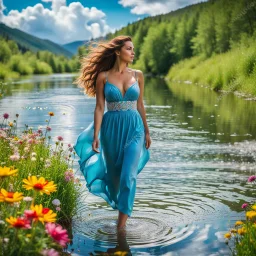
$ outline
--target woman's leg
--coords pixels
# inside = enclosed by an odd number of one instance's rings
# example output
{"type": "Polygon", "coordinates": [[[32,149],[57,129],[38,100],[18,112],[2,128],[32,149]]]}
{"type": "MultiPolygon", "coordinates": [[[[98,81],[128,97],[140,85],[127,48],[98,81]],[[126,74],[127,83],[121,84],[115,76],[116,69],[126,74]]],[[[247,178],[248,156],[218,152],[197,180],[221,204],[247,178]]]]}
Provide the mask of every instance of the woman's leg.
{"type": "Polygon", "coordinates": [[[129,144],[129,146],[124,149],[124,155],[121,173],[120,182],[120,192],[118,196],[118,210],[119,208],[118,226],[119,228],[124,227],[126,222],[127,218],[131,216],[131,213],[133,209],[134,199],[135,199],[136,185],[137,173],[141,150],[144,142],[144,136],[139,137],[141,138],[137,138],[129,144]]]}

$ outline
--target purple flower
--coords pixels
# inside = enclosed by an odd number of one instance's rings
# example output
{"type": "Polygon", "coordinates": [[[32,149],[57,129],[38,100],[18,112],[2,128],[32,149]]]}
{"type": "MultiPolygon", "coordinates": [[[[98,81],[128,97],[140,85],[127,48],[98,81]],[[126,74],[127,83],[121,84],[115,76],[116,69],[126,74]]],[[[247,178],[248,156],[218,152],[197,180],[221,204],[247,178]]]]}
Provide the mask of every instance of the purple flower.
{"type": "Polygon", "coordinates": [[[8,119],[9,118],[9,114],[8,113],[4,113],[3,115],[4,119],[8,119]]]}
{"type": "Polygon", "coordinates": [[[63,138],[62,136],[58,136],[57,138],[60,142],[61,140],[62,142],[63,138]]]}
{"type": "Polygon", "coordinates": [[[48,126],[46,127],[47,131],[51,131],[51,127],[48,126]]]}
{"type": "Polygon", "coordinates": [[[253,182],[256,178],[256,176],[254,175],[253,175],[248,178],[248,182],[253,182]]]}
{"type": "Polygon", "coordinates": [[[245,203],[241,206],[243,210],[244,209],[248,206],[248,203],[245,203]]]}

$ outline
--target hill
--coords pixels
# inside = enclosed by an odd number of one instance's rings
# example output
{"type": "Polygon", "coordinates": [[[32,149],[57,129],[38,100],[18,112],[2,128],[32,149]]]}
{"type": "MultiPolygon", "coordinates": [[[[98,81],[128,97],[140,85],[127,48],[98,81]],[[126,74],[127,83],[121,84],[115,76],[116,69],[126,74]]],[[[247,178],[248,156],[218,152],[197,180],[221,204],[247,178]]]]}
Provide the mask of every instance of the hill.
{"type": "Polygon", "coordinates": [[[55,54],[59,55],[63,55],[67,57],[72,57],[72,53],[61,46],[49,40],[43,39],[33,36],[18,29],[12,28],[9,27],[2,23],[0,23],[0,35],[8,38],[15,41],[19,45],[31,51],[35,52],[44,50],[49,51],[55,54]]]}

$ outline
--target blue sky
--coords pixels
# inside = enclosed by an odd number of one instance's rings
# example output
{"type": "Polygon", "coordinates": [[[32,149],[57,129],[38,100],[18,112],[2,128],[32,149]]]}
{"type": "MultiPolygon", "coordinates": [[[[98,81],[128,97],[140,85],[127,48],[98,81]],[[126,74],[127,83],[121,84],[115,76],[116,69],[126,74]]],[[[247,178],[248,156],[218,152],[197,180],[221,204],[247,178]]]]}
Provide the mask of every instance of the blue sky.
{"type": "Polygon", "coordinates": [[[57,43],[62,44],[80,40],[88,40],[102,36],[114,31],[128,24],[148,16],[153,16],[166,13],[196,3],[204,1],[196,0],[82,0],[84,1],[74,0],[0,0],[0,21],[11,27],[16,28],[38,37],[51,40],[57,43]]]}
{"type": "MultiPolygon", "coordinates": [[[[106,20],[110,27],[115,28],[120,26],[122,23],[124,27],[128,22],[132,22],[138,20],[139,18],[143,19],[145,17],[149,16],[149,14],[140,14],[142,15],[133,14],[130,12],[130,8],[126,8],[119,4],[117,0],[89,0],[77,1],[67,0],[67,5],[68,5],[73,2],[78,2],[82,3],[83,6],[91,8],[92,7],[96,7],[106,13],[106,20]]],[[[48,3],[36,0],[5,0],[4,3],[6,9],[4,12],[5,14],[11,10],[15,9],[20,11],[25,8],[29,6],[33,6],[37,4],[38,3],[42,3],[44,7],[50,9],[51,5],[51,2],[48,2],[48,3]]]]}

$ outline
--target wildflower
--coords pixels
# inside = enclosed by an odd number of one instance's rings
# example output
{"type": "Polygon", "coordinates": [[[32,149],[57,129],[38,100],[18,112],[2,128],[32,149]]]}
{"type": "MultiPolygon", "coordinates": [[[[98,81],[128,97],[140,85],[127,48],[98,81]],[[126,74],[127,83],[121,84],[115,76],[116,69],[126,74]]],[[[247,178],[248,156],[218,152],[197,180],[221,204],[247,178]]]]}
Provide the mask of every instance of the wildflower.
{"type": "Polygon", "coordinates": [[[49,116],[54,116],[54,112],[48,112],[49,116]]]}
{"type": "Polygon", "coordinates": [[[18,161],[20,158],[21,157],[17,154],[12,155],[10,156],[10,160],[14,161],[18,161]]]}
{"type": "Polygon", "coordinates": [[[238,226],[243,224],[243,222],[241,221],[236,221],[235,226],[238,226]]]}
{"type": "Polygon", "coordinates": [[[55,249],[51,248],[52,249],[45,249],[41,251],[41,254],[44,256],[59,256],[59,254],[55,249]]]}
{"type": "Polygon", "coordinates": [[[245,209],[248,205],[248,203],[244,203],[242,206],[242,209],[245,209]]]}
{"type": "Polygon", "coordinates": [[[9,167],[3,166],[5,167],[0,167],[0,177],[4,177],[13,175],[17,175],[15,174],[19,171],[16,169],[12,169],[9,167]]]}
{"type": "Polygon", "coordinates": [[[52,204],[56,206],[60,206],[61,203],[59,199],[54,199],[52,202],[52,204]]]}
{"type": "Polygon", "coordinates": [[[26,196],[27,197],[23,197],[23,201],[28,202],[32,201],[34,199],[32,197],[26,196]]]}
{"type": "Polygon", "coordinates": [[[235,229],[231,229],[230,232],[233,233],[237,233],[237,230],[235,229]]]}
{"type": "Polygon", "coordinates": [[[61,209],[58,205],[58,207],[56,207],[56,211],[61,211],[61,209]]]}
{"type": "Polygon", "coordinates": [[[3,115],[4,119],[8,119],[9,118],[9,114],[8,113],[4,113],[3,115]]]}
{"type": "Polygon", "coordinates": [[[45,179],[44,177],[40,177],[39,179],[35,176],[29,176],[28,179],[23,179],[23,182],[26,184],[22,186],[27,190],[29,190],[33,189],[40,192],[41,196],[44,193],[48,195],[50,195],[51,192],[53,192],[57,191],[57,185],[52,181],[50,182],[46,180],[45,179]]]}
{"type": "Polygon", "coordinates": [[[10,218],[6,218],[6,223],[7,221],[10,225],[11,223],[10,227],[19,228],[26,229],[30,229],[31,227],[29,222],[30,221],[23,217],[20,217],[16,218],[11,216],[10,218]]]}
{"type": "Polygon", "coordinates": [[[230,239],[231,238],[231,234],[230,233],[226,233],[224,236],[225,238],[230,239]]]}
{"type": "Polygon", "coordinates": [[[43,223],[46,222],[55,222],[57,214],[52,211],[51,209],[47,208],[43,208],[42,204],[38,205],[31,205],[30,210],[25,210],[24,213],[26,217],[26,218],[36,220],[34,221],[38,221],[38,220],[43,223]]]}
{"type": "Polygon", "coordinates": [[[246,229],[243,227],[237,230],[237,231],[239,235],[244,235],[246,233],[246,229]]]}
{"type": "Polygon", "coordinates": [[[52,130],[51,127],[47,126],[46,129],[47,131],[51,131],[52,130]]]}
{"type": "Polygon", "coordinates": [[[9,125],[11,127],[13,127],[13,122],[9,122],[8,126],[9,125]]]}
{"type": "Polygon", "coordinates": [[[68,181],[73,181],[74,179],[74,174],[72,170],[73,169],[70,169],[68,170],[64,173],[65,177],[65,181],[70,182],[68,181]]]}
{"type": "Polygon", "coordinates": [[[4,243],[9,243],[9,238],[5,238],[3,239],[4,243]]]}
{"type": "Polygon", "coordinates": [[[63,137],[61,136],[57,136],[57,138],[59,141],[63,141],[63,137]]]}
{"type": "Polygon", "coordinates": [[[31,161],[36,161],[36,157],[31,157],[31,161]]]}
{"type": "Polygon", "coordinates": [[[253,182],[256,178],[256,176],[254,175],[253,175],[248,178],[248,182],[253,182]]]}
{"type": "Polygon", "coordinates": [[[68,147],[71,147],[71,144],[69,142],[68,147]]]}
{"type": "Polygon", "coordinates": [[[48,223],[44,226],[46,227],[46,231],[53,239],[53,240],[62,246],[65,247],[66,245],[69,241],[67,230],[62,228],[61,226],[57,224],[57,225],[53,223],[48,223]]]}
{"type": "Polygon", "coordinates": [[[1,190],[0,197],[0,202],[5,202],[12,203],[21,201],[23,198],[23,193],[17,192],[9,192],[2,188],[1,190]]]}
{"type": "Polygon", "coordinates": [[[256,211],[256,204],[254,204],[251,208],[256,211]]]}
{"type": "Polygon", "coordinates": [[[256,218],[256,211],[248,211],[247,213],[246,211],[246,216],[250,219],[254,218],[255,216],[256,218]]]}
{"type": "Polygon", "coordinates": [[[37,153],[36,155],[36,152],[32,152],[31,155],[32,157],[36,157],[37,153]]]}

